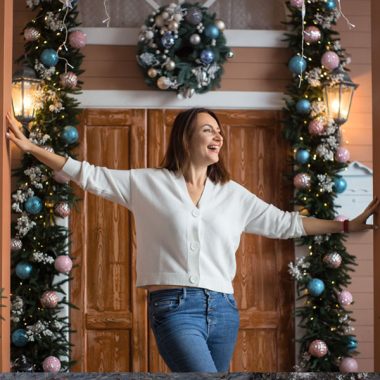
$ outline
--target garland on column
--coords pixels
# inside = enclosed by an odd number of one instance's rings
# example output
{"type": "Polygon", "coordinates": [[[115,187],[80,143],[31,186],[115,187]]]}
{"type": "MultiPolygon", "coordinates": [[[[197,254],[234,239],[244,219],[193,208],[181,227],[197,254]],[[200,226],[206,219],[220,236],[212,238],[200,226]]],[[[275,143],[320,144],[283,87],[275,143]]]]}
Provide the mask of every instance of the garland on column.
{"type": "MultiPolygon", "coordinates": [[[[284,126],[285,138],[290,141],[294,153],[292,174],[295,191],[294,203],[302,215],[324,219],[338,219],[343,217],[338,215],[334,201],[337,195],[345,190],[347,184],[340,174],[347,166],[349,152],[342,145],[339,127],[327,114],[323,100],[323,86],[333,84],[344,79],[333,69],[344,68],[350,61],[341,47],[338,33],[332,29],[340,14],[335,0],[289,0],[285,2],[290,14],[286,39],[294,55],[290,60],[288,67],[293,74],[293,82],[287,87],[284,126]]],[[[289,265],[289,271],[296,280],[299,298],[304,304],[296,309],[296,314],[300,319],[299,325],[303,330],[303,335],[300,341],[300,354],[299,365],[295,368],[300,371],[340,371],[344,372],[357,371],[357,362],[352,357],[357,347],[357,341],[353,333],[351,311],[345,309],[353,301],[351,293],[346,288],[351,282],[349,274],[355,264],[355,258],[346,251],[344,244],[345,234],[332,234],[319,236],[305,236],[299,242],[308,249],[309,253],[289,265]]]]}
{"type": "MultiPolygon", "coordinates": [[[[15,173],[18,181],[17,189],[12,196],[12,208],[15,215],[12,231],[12,311],[11,315],[12,329],[12,347],[11,354],[13,371],[42,371],[49,372],[66,371],[72,364],[69,358],[71,346],[67,335],[71,331],[68,319],[62,312],[65,305],[73,306],[68,301],[63,285],[69,281],[72,262],[67,251],[69,244],[69,233],[67,228],[59,225],[59,221],[68,217],[75,200],[74,194],[66,179],[39,162],[32,155],[26,154],[22,158],[21,168],[15,173]]],[[[79,93],[81,83],[76,76],[82,73],[80,67],[83,57],[79,50],[85,45],[85,36],[80,30],[71,30],[78,26],[76,4],[75,0],[26,0],[27,6],[33,10],[38,10],[36,17],[27,24],[24,30],[26,63],[35,70],[42,83],[38,96],[36,107],[36,119],[23,129],[30,140],[48,150],[64,156],[71,155],[71,150],[76,144],[78,137],[77,128],[78,102],[69,95],[79,93]]]]}

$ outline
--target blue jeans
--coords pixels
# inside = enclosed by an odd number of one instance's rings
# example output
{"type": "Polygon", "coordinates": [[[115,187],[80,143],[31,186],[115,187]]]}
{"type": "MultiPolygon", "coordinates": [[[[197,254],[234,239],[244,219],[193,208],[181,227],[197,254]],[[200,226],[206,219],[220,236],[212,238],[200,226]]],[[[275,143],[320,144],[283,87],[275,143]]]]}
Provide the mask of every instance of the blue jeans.
{"type": "Polygon", "coordinates": [[[239,325],[239,314],[233,294],[226,294],[199,288],[176,288],[150,292],[149,297],[149,316],[151,327],[155,336],[159,352],[172,372],[227,372],[234,349],[237,337],[239,325]]]}

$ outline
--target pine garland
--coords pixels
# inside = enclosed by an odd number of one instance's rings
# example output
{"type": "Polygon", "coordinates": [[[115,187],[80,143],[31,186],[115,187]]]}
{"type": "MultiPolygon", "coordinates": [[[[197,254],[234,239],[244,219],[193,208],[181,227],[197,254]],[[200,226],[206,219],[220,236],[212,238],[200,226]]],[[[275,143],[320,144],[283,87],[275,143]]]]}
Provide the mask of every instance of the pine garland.
{"type": "MultiPolygon", "coordinates": [[[[334,202],[338,192],[344,191],[344,181],[341,177],[341,171],[347,167],[347,159],[339,157],[341,138],[339,127],[327,114],[323,101],[323,86],[331,84],[342,79],[332,69],[321,65],[321,60],[326,52],[335,52],[339,58],[339,64],[342,69],[350,62],[341,46],[338,32],[332,29],[339,16],[335,0],[298,0],[287,0],[286,4],[290,15],[287,24],[286,42],[295,55],[289,62],[289,69],[294,73],[292,83],[287,87],[284,126],[284,136],[291,143],[294,154],[292,158],[294,172],[288,177],[293,178],[295,186],[294,204],[302,215],[324,219],[333,219],[337,217],[338,209],[334,202]],[[303,57],[306,62],[301,63],[302,25],[305,29],[305,36],[303,57]],[[303,4],[306,11],[303,19],[302,15],[303,4]],[[301,67],[305,63],[307,67],[301,67]]],[[[351,312],[345,308],[352,301],[346,288],[351,282],[349,271],[353,271],[356,258],[348,253],[344,245],[345,237],[344,233],[319,236],[306,236],[300,239],[300,245],[307,247],[309,253],[289,265],[289,271],[297,281],[298,296],[304,306],[296,307],[296,313],[304,335],[300,339],[300,356],[297,371],[338,371],[355,370],[355,361],[352,357],[356,352],[357,341],[353,333],[351,312]]]]}
{"type": "MultiPolygon", "coordinates": [[[[12,344],[11,355],[13,371],[43,371],[48,372],[67,371],[73,363],[70,359],[71,346],[67,335],[72,332],[68,318],[61,314],[66,305],[73,308],[63,287],[71,278],[69,273],[72,263],[67,251],[70,245],[68,228],[59,225],[59,220],[68,216],[76,200],[72,189],[66,180],[35,159],[32,155],[26,154],[22,158],[21,166],[15,173],[17,180],[17,188],[12,197],[12,208],[15,214],[15,221],[12,225],[12,325],[12,344]]],[[[81,82],[76,77],[83,72],[80,68],[83,57],[79,49],[85,45],[85,35],[81,32],[72,29],[78,27],[76,2],[72,0],[27,0],[27,6],[34,11],[38,10],[36,17],[27,24],[24,30],[26,63],[35,70],[42,83],[37,100],[35,120],[24,127],[24,132],[30,140],[46,149],[64,156],[71,156],[78,137],[76,129],[79,103],[70,95],[80,93],[81,82]]]]}

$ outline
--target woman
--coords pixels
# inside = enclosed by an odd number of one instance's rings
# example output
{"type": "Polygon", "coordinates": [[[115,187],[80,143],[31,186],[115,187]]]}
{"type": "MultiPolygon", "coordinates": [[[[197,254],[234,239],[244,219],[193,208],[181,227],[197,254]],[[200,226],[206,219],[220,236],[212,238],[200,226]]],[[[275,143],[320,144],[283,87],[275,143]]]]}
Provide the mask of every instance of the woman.
{"type": "Polygon", "coordinates": [[[40,161],[55,171],[61,171],[84,189],[125,206],[133,212],[136,224],[138,249],[137,262],[137,286],[144,287],[149,291],[149,317],[160,353],[171,370],[177,372],[223,372],[228,370],[237,336],[239,324],[239,315],[233,295],[232,281],[235,274],[235,255],[242,232],[254,233],[274,238],[291,238],[306,235],[347,232],[362,231],[374,227],[364,223],[380,204],[376,197],[361,215],[349,222],[304,218],[295,212],[284,212],[258,198],[243,187],[231,180],[220,155],[224,140],[221,126],[215,114],[208,109],[198,108],[181,112],[175,119],[167,151],[161,169],[111,170],[57,155],[33,144],[20,132],[17,121],[8,114],[10,132],[8,136],[22,151],[31,153],[40,161]]]}

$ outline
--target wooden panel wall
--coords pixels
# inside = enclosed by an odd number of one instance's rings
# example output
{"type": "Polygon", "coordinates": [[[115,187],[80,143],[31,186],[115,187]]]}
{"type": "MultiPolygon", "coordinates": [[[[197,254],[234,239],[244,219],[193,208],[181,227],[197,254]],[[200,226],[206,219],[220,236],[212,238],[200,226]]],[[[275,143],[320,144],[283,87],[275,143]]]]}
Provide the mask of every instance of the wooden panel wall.
{"type": "MultiPolygon", "coordinates": [[[[370,0],[343,0],[342,5],[344,13],[356,27],[351,31],[342,17],[338,24],[338,30],[341,34],[342,45],[353,58],[350,67],[352,80],[360,85],[355,94],[349,121],[342,127],[345,144],[351,153],[351,160],[358,161],[372,168],[372,141],[371,30],[370,0]]],[[[235,57],[226,64],[220,91],[272,91],[283,92],[291,76],[285,65],[290,55],[286,48],[234,48],[235,57]]],[[[84,90],[94,89],[113,90],[147,90],[135,60],[135,47],[131,46],[87,46],[84,50],[85,58],[83,67],[86,71],[82,78],[84,82],[84,90]]],[[[372,239],[353,236],[348,239],[348,250],[357,255],[359,266],[353,276],[353,283],[350,288],[355,296],[355,303],[352,307],[356,321],[355,325],[359,343],[360,354],[358,359],[361,371],[372,371],[374,367],[373,340],[373,306],[372,239]]],[[[23,42],[20,33],[27,20],[31,19],[31,12],[25,8],[25,0],[14,0],[15,7],[14,48],[15,58],[23,53],[23,42]]]]}

